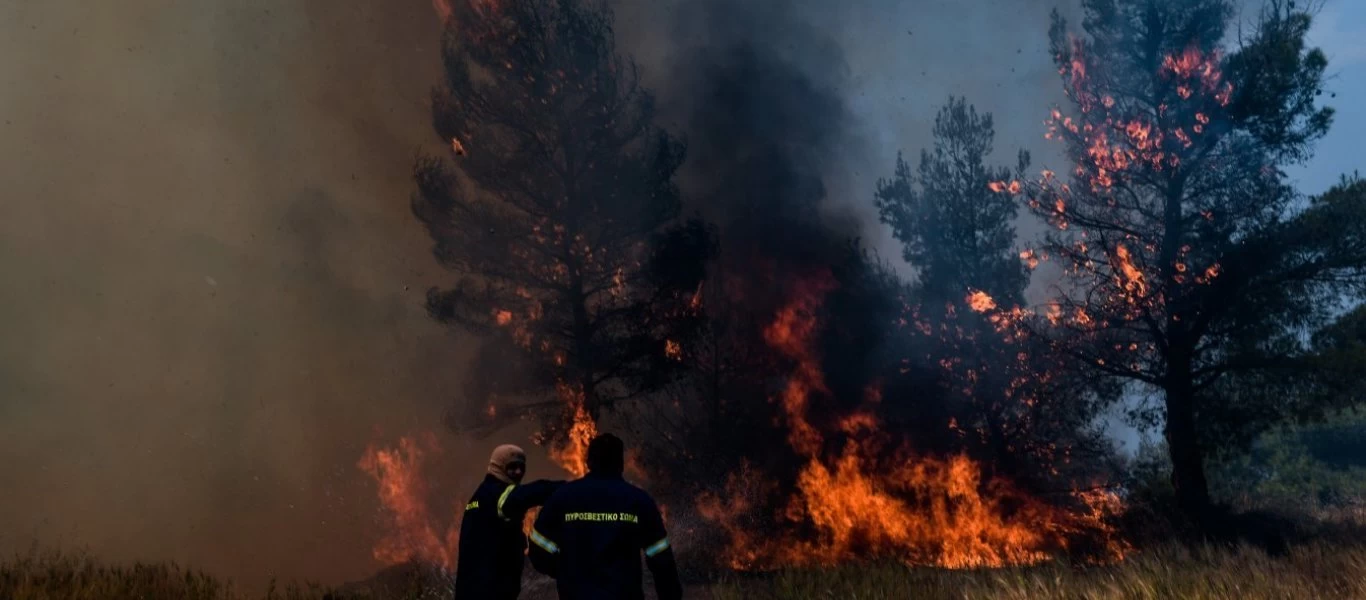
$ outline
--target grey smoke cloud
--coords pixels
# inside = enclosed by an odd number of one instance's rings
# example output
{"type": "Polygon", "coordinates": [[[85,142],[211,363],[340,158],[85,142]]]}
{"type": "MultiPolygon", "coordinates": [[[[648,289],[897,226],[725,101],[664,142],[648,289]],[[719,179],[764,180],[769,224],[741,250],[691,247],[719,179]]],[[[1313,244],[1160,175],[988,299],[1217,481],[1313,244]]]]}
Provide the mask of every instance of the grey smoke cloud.
{"type": "MultiPolygon", "coordinates": [[[[1069,16],[1077,14],[1077,0],[779,0],[738,3],[717,3],[706,0],[664,0],[649,3],[615,2],[621,40],[644,67],[647,82],[660,93],[663,107],[701,102],[696,90],[679,87],[671,69],[695,59],[696,50],[676,43],[678,39],[704,47],[725,45],[739,39],[792,62],[817,85],[835,91],[852,117],[837,147],[824,149],[823,173],[830,204],[857,215],[865,241],[893,264],[901,265],[899,245],[879,223],[871,201],[877,178],[891,176],[897,151],[904,151],[912,163],[930,142],[934,116],[950,95],[965,96],[980,109],[994,113],[997,127],[996,162],[1013,166],[1018,148],[1033,150],[1036,163],[1059,164],[1057,149],[1044,143],[1042,123],[1051,105],[1063,101],[1058,77],[1049,57],[1047,34],[1050,12],[1055,6],[1069,16]],[[706,11],[733,4],[734,21],[708,19],[706,11]],[[687,28],[701,19],[724,26],[687,28]]],[[[1034,224],[1022,220],[1021,234],[1028,236],[1038,231],[1034,224]]]]}

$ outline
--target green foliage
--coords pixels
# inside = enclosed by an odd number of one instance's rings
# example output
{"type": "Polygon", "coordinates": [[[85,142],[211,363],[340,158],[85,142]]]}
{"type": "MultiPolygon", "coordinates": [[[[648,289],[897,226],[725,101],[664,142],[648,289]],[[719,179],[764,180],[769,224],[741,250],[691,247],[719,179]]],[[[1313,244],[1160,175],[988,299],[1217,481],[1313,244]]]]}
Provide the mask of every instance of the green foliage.
{"type": "Polygon", "coordinates": [[[1266,433],[1253,442],[1248,452],[1215,464],[1211,470],[1212,490],[1216,496],[1240,506],[1263,506],[1299,510],[1366,505],[1366,415],[1347,413],[1322,423],[1282,427],[1266,433]]]}
{"type": "MultiPolygon", "coordinates": [[[[991,113],[980,114],[963,98],[950,97],[935,118],[933,150],[921,150],[919,168],[913,175],[908,164],[898,155],[895,174],[890,180],[879,180],[875,198],[882,222],[892,227],[895,238],[903,244],[903,258],[918,269],[919,293],[930,303],[961,300],[970,290],[984,290],[1002,304],[1020,303],[1029,276],[1013,248],[1015,237],[1014,221],[1018,208],[1011,198],[991,192],[988,186],[992,182],[1010,178],[1011,170],[985,164],[992,152],[995,134],[991,113]]],[[[1028,154],[1021,151],[1017,170],[1022,171],[1028,166],[1028,154]]]]}
{"type": "MultiPolygon", "coordinates": [[[[906,296],[915,305],[911,319],[916,322],[901,339],[894,340],[897,350],[917,364],[943,366],[935,375],[942,398],[934,397],[935,410],[903,415],[916,421],[937,421],[971,433],[952,441],[991,468],[1042,487],[1054,487],[1063,456],[1092,458],[1108,447],[1090,427],[1098,406],[1091,389],[1081,389],[1080,381],[1062,376],[1049,349],[1035,340],[1022,340],[1004,333],[989,315],[970,310],[967,299],[972,292],[984,292],[1003,310],[1022,305],[1029,272],[1014,244],[1018,204],[1009,195],[993,192],[993,183],[1012,178],[1012,169],[989,165],[995,136],[992,114],[979,112],[963,98],[950,97],[935,118],[932,148],[922,150],[916,171],[899,154],[893,178],[879,180],[874,200],[882,221],[903,245],[903,257],[918,270],[917,280],[906,296]]],[[[1014,174],[1020,176],[1030,161],[1022,150],[1014,174]]],[[[923,388],[924,374],[910,373],[903,377],[918,381],[905,387],[923,388]]],[[[915,440],[938,451],[926,436],[917,433],[915,440]]]]}

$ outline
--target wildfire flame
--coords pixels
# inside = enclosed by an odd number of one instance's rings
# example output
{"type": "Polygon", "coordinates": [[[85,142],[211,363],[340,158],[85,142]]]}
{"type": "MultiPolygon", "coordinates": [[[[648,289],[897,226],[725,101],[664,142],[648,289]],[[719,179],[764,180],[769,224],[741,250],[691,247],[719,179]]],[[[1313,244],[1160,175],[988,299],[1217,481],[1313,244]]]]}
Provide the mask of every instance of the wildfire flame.
{"type": "MultiPolygon", "coordinates": [[[[765,331],[767,344],[796,364],[780,396],[789,431],[788,442],[805,463],[798,476],[795,489],[776,518],[784,535],[769,535],[754,528],[752,494],[774,489],[774,484],[747,468],[729,478],[724,499],[708,493],[698,499],[698,511],[726,531],[730,542],[724,555],[732,567],[741,569],[830,564],[861,557],[893,557],[910,564],[965,568],[1037,563],[1048,559],[1051,551],[1068,547],[1067,535],[1088,528],[1106,528],[1101,520],[1118,504],[1110,498],[1078,499],[1088,507],[1086,514],[1071,514],[1022,494],[1003,480],[982,481],[980,466],[964,455],[940,459],[916,456],[891,445],[876,416],[862,409],[839,421],[845,441],[836,453],[826,453],[826,436],[808,420],[807,410],[813,395],[829,395],[818,358],[812,350],[818,328],[816,313],[833,284],[827,275],[806,282],[765,331]]],[[[978,312],[996,310],[996,304],[985,292],[971,293],[968,303],[978,312]]],[[[1110,546],[1117,559],[1125,550],[1119,542],[1110,546]]],[[[875,388],[867,398],[881,397],[875,388]]]]}
{"type": "Polygon", "coordinates": [[[582,395],[570,390],[567,386],[561,385],[560,397],[570,406],[571,423],[567,436],[562,444],[550,446],[550,457],[563,469],[575,477],[581,477],[587,473],[587,453],[588,445],[597,434],[597,425],[583,405],[582,395]]]}
{"type": "Polygon", "coordinates": [[[421,473],[421,467],[426,453],[439,451],[434,435],[428,434],[419,439],[402,437],[397,448],[387,449],[370,445],[356,466],[373,479],[378,487],[378,495],[389,520],[389,531],[373,548],[373,558],[386,565],[394,565],[416,560],[441,566],[449,570],[453,569],[458,547],[458,521],[453,519],[444,536],[438,535],[439,526],[435,524],[426,499],[428,489],[421,473]]]}
{"type": "Polygon", "coordinates": [[[1147,288],[1144,274],[1134,265],[1127,247],[1122,244],[1117,244],[1115,250],[1115,259],[1123,276],[1122,286],[1127,290],[1133,292],[1141,297],[1147,293],[1147,288]]]}

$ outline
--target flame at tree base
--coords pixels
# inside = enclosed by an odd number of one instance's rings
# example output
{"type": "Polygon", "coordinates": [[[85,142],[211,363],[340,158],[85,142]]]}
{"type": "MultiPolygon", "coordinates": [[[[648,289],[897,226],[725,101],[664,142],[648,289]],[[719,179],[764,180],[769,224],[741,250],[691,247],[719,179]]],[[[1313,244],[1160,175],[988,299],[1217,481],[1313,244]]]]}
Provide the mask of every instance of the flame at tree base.
{"type": "Polygon", "coordinates": [[[575,478],[582,477],[587,471],[587,449],[593,438],[597,436],[598,430],[596,423],[586,408],[583,393],[574,387],[562,383],[557,386],[557,397],[564,403],[567,419],[570,425],[564,439],[557,443],[551,444],[548,436],[540,435],[533,440],[539,445],[549,445],[548,449],[552,460],[575,478]]]}
{"type": "MultiPolygon", "coordinates": [[[[1120,560],[1129,549],[1106,521],[1123,509],[1118,498],[1107,492],[1074,493],[1075,511],[1045,503],[998,478],[982,482],[980,465],[963,455],[944,458],[918,457],[889,442],[876,415],[860,410],[843,418],[838,431],[828,433],[846,441],[832,453],[825,434],[806,415],[814,395],[830,395],[813,349],[818,329],[816,311],[834,285],[828,274],[805,282],[764,333],[768,346],[796,363],[778,402],[785,412],[789,446],[803,462],[790,493],[774,495],[778,486],[746,466],[728,480],[724,497],[705,493],[696,504],[701,515],[719,526],[730,540],[722,559],[732,568],[746,570],[801,566],[826,566],[857,559],[895,559],[911,565],[963,568],[1037,564],[1070,549],[1077,537],[1099,541],[1103,547],[1094,560],[1120,560]],[[763,514],[774,497],[781,499],[774,514],[763,514]]],[[[978,311],[995,307],[983,294],[972,303],[978,311]]],[[[868,397],[877,402],[881,396],[873,388],[868,397]]]]}
{"type": "Polygon", "coordinates": [[[449,571],[454,569],[459,537],[459,520],[453,520],[446,529],[444,537],[437,533],[441,530],[427,504],[427,484],[421,472],[425,454],[439,451],[435,436],[429,433],[419,438],[402,437],[397,448],[385,449],[370,445],[356,466],[374,479],[378,487],[378,495],[387,517],[389,527],[387,533],[373,549],[373,557],[382,564],[393,565],[417,561],[437,565],[449,571]]]}
{"type": "Polygon", "coordinates": [[[722,557],[727,566],[743,571],[785,567],[828,566],[859,559],[894,559],[910,565],[956,569],[1039,564],[1071,549],[1074,536],[1097,540],[1103,548],[1091,559],[1103,562],[1120,560],[1130,549],[1105,521],[1123,509],[1117,497],[1107,492],[1076,493],[1079,510],[1071,511],[1044,503],[1018,491],[1001,479],[981,483],[979,465],[965,456],[902,459],[890,470],[867,458],[852,444],[829,465],[813,460],[799,474],[795,490],[785,507],[770,520],[754,514],[754,498],[774,486],[750,481],[753,472],[730,478],[724,498],[706,494],[698,502],[699,513],[722,528],[731,543],[722,557]]]}

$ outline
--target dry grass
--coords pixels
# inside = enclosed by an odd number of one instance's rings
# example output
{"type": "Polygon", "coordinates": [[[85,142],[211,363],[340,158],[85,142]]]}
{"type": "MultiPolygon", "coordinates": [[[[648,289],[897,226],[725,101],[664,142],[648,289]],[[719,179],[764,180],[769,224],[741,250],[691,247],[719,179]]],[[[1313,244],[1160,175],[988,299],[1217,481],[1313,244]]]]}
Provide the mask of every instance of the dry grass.
{"type": "MultiPolygon", "coordinates": [[[[689,597],[719,600],[814,599],[870,600],[892,598],[957,599],[999,598],[1008,600],[1058,598],[1090,600],[1131,599],[1366,599],[1366,538],[1354,543],[1320,541],[1294,546],[1284,556],[1272,556],[1250,546],[1188,548],[1174,545],[1140,553],[1115,566],[1074,566],[1058,563],[1026,568],[970,571],[950,571],[889,565],[849,566],[826,570],[799,570],[762,576],[733,576],[705,590],[696,587],[689,597]]],[[[273,587],[264,594],[249,595],[233,589],[228,582],[173,564],[106,566],[85,555],[31,552],[0,563],[0,599],[13,600],[412,600],[449,597],[449,589],[389,588],[382,592],[357,590],[344,593],[314,585],[273,587]]]]}
{"type": "Polygon", "coordinates": [[[1118,565],[1104,567],[1051,564],[1027,568],[973,571],[951,571],[906,568],[892,565],[849,567],[820,571],[791,571],[761,579],[735,580],[722,584],[712,593],[715,600],[750,599],[846,599],[851,600],[897,598],[953,599],[997,598],[1004,599],[1135,599],[1366,599],[1366,539],[1360,545],[1342,546],[1322,542],[1292,547],[1285,556],[1273,557],[1251,546],[1189,548],[1173,546],[1141,553],[1118,565]]]}
{"type": "Polygon", "coordinates": [[[11,600],[243,600],[259,598],[270,600],[344,600],[364,597],[340,595],[316,585],[290,585],[280,589],[272,585],[263,596],[249,596],[234,590],[231,584],[206,574],[171,563],[112,566],[102,564],[87,555],[34,551],[0,563],[0,598],[11,600]]]}

